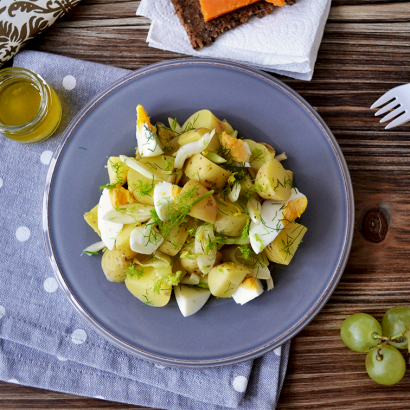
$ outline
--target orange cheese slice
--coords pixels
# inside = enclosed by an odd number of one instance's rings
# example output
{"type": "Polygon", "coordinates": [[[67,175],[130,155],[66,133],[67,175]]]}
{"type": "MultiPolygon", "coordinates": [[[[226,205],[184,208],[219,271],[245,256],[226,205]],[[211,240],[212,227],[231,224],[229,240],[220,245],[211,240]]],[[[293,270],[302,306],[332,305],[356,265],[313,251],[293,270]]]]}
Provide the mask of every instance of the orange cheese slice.
{"type": "Polygon", "coordinates": [[[266,1],[275,5],[276,6],[277,6],[281,7],[285,5],[285,0],[266,0],[266,1]]]}
{"type": "MultiPolygon", "coordinates": [[[[204,17],[205,21],[208,21],[225,14],[240,8],[251,4],[260,0],[200,0],[201,9],[204,17]]],[[[272,0],[275,1],[282,1],[280,0],[272,0]]]]}

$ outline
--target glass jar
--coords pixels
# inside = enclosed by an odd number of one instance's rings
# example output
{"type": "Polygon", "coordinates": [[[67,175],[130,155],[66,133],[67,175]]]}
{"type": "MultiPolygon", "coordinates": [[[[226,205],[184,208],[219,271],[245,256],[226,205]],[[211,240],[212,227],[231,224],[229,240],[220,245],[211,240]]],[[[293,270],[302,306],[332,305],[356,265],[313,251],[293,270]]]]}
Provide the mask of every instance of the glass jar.
{"type": "Polygon", "coordinates": [[[34,143],[42,141],[50,137],[55,131],[60,123],[62,112],[60,101],[54,90],[37,74],[27,69],[16,67],[11,67],[0,70],[0,132],[6,137],[21,143],[34,143]]]}

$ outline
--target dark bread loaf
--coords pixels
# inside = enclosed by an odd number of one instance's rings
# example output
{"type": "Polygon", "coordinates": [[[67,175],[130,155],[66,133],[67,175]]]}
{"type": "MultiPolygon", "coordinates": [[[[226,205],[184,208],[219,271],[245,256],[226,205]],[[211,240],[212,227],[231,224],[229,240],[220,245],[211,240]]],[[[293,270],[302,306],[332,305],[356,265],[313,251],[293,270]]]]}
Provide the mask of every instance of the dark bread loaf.
{"type": "MultiPolygon", "coordinates": [[[[226,14],[206,22],[203,17],[199,0],[172,0],[175,10],[189,37],[192,47],[197,50],[214,42],[218,36],[227,31],[247,22],[251,17],[256,16],[260,18],[264,17],[271,13],[275,6],[271,3],[264,1],[259,1],[226,14]]],[[[287,4],[294,4],[296,0],[286,0],[287,4]]]]}

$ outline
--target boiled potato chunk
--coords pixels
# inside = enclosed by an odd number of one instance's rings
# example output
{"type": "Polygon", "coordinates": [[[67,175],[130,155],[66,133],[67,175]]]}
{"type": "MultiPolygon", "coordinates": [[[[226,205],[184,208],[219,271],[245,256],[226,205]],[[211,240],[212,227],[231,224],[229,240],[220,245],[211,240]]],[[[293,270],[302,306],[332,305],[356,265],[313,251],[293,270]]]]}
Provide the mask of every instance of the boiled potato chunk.
{"type": "Polygon", "coordinates": [[[274,148],[268,144],[266,143],[260,143],[264,146],[265,146],[272,155],[276,156],[276,152],[274,148]]]}
{"type": "Polygon", "coordinates": [[[243,265],[227,262],[214,267],[208,274],[208,283],[211,294],[217,297],[226,298],[230,298],[236,290],[250,270],[243,265]]]}
{"type": "Polygon", "coordinates": [[[177,225],[172,228],[168,236],[164,238],[164,242],[161,245],[158,250],[166,254],[171,256],[175,256],[181,249],[185,242],[188,236],[188,228],[186,224],[177,225]]]}
{"type": "Polygon", "coordinates": [[[99,231],[98,224],[98,203],[97,205],[88,212],[87,211],[84,215],[84,219],[98,235],[101,236],[100,229],[99,231]]]}
{"type": "Polygon", "coordinates": [[[214,226],[215,230],[224,234],[228,236],[239,236],[241,233],[247,222],[248,217],[242,208],[238,205],[222,198],[217,198],[217,204],[218,210],[214,226]]]}
{"type": "Polygon", "coordinates": [[[225,124],[214,115],[211,111],[207,110],[200,110],[189,117],[182,127],[183,130],[187,129],[189,126],[197,128],[206,128],[211,130],[215,129],[215,133],[218,134],[225,131],[225,124]]]}
{"type": "Polygon", "coordinates": [[[180,135],[178,141],[179,145],[182,146],[189,143],[198,141],[201,138],[206,134],[211,132],[211,130],[207,128],[197,128],[188,131],[180,135]]]}
{"type": "Polygon", "coordinates": [[[251,152],[251,156],[249,162],[253,170],[258,171],[262,165],[271,160],[275,158],[275,151],[271,152],[266,146],[261,143],[254,142],[253,140],[246,139],[244,140],[248,145],[251,152]]]}
{"type": "Polygon", "coordinates": [[[125,224],[120,232],[117,236],[116,241],[116,249],[120,251],[125,258],[130,259],[134,258],[137,254],[137,253],[131,250],[130,245],[130,236],[135,227],[134,224],[125,224]]]}
{"type": "Polygon", "coordinates": [[[256,191],[261,198],[283,201],[288,200],[291,194],[292,181],[290,181],[287,173],[280,162],[275,159],[272,159],[261,166],[256,176],[255,185],[259,185],[261,189],[257,189],[256,191]]]}
{"type": "MultiPolygon", "coordinates": [[[[216,202],[212,195],[210,195],[199,202],[190,208],[188,215],[203,221],[208,222],[214,224],[216,218],[217,212],[217,207],[216,202]]],[[[193,180],[189,180],[184,186],[177,199],[174,206],[184,208],[191,205],[197,199],[208,192],[210,192],[206,188],[199,183],[193,180]]]]}
{"type": "Polygon", "coordinates": [[[196,313],[203,307],[209,298],[211,294],[208,289],[187,286],[185,285],[179,285],[174,288],[175,295],[179,309],[184,317],[187,317],[196,313]]]}
{"type": "Polygon", "coordinates": [[[190,273],[199,272],[199,269],[197,261],[195,255],[195,245],[194,239],[192,239],[187,242],[182,249],[182,252],[188,252],[189,255],[193,255],[190,257],[180,257],[179,260],[181,265],[186,271],[190,273]]]}
{"type": "Polygon", "coordinates": [[[304,236],[307,231],[307,228],[300,224],[296,223],[290,223],[283,229],[275,239],[265,249],[265,253],[270,261],[280,264],[289,265],[304,236]]]}
{"type": "Polygon", "coordinates": [[[233,127],[230,125],[226,119],[222,120],[222,122],[225,128],[225,132],[231,135],[234,131],[233,127]]]}
{"type": "Polygon", "coordinates": [[[128,188],[134,197],[137,202],[140,203],[149,205],[154,206],[153,195],[155,184],[154,179],[149,179],[144,176],[138,172],[132,169],[130,169],[128,173],[128,188]]]}
{"type": "Polygon", "coordinates": [[[293,183],[294,175],[293,171],[289,170],[286,170],[287,175],[289,180],[293,183]]]}
{"type": "Polygon", "coordinates": [[[112,156],[108,158],[107,167],[109,176],[110,184],[120,186],[124,185],[127,181],[127,176],[129,168],[126,164],[121,161],[119,157],[112,156]]]}
{"type": "Polygon", "coordinates": [[[180,147],[179,142],[178,144],[179,137],[176,137],[166,143],[162,146],[163,151],[168,155],[171,155],[178,151],[178,150],[180,147]]]}
{"type": "MultiPolygon", "coordinates": [[[[181,146],[189,143],[198,141],[201,138],[207,133],[211,133],[209,132],[213,131],[206,128],[199,128],[188,131],[180,136],[178,141],[181,146]]],[[[212,138],[207,147],[206,146],[206,151],[211,152],[218,152],[220,145],[219,139],[216,133],[212,138]]]]}
{"type": "Polygon", "coordinates": [[[140,275],[127,276],[125,283],[128,290],[137,298],[142,302],[148,305],[156,307],[163,307],[169,302],[172,291],[172,286],[168,285],[161,286],[158,293],[154,293],[154,286],[158,278],[153,267],[145,267],[141,267],[142,270],[140,275]]]}
{"type": "Polygon", "coordinates": [[[130,267],[131,260],[124,257],[121,251],[115,248],[112,250],[107,249],[103,254],[101,263],[103,271],[107,279],[112,282],[124,282],[126,275],[126,270],[130,267]]]}
{"type": "Polygon", "coordinates": [[[228,179],[231,174],[229,171],[225,170],[218,165],[208,159],[201,154],[195,154],[186,161],[184,169],[184,172],[187,177],[193,180],[200,182],[204,186],[211,189],[215,188],[219,190],[223,189],[226,184],[228,179]]]}

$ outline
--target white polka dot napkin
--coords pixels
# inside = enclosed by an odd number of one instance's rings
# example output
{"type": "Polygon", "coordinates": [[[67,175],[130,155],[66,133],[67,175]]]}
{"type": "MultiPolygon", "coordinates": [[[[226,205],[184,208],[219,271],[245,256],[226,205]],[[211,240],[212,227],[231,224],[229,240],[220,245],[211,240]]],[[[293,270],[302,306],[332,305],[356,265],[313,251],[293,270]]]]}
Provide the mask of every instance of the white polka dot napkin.
{"type": "Polygon", "coordinates": [[[24,51],[15,56],[14,65],[30,69],[40,74],[55,90],[63,103],[63,119],[57,134],[45,142],[32,145],[19,144],[0,136],[0,285],[0,380],[80,395],[156,408],[178,410],[223,410],[231,408],[261,410],[275,408],[285,375],[289,350],[289,343],[256,360],[220,368],[196,370],[160,366],[134,357],[113,346],[89,328],[75,312],[57,284],[45,251],[42,228],[42,196],[48,166],[55,148],[60,141],[65,128],[79,110],[93,97],[111,83],[129,72],[125,70],[33,51],[24,51]]]}

